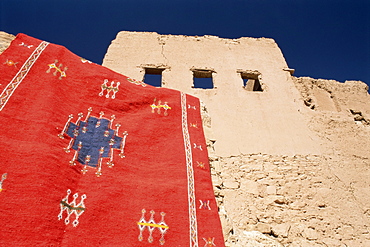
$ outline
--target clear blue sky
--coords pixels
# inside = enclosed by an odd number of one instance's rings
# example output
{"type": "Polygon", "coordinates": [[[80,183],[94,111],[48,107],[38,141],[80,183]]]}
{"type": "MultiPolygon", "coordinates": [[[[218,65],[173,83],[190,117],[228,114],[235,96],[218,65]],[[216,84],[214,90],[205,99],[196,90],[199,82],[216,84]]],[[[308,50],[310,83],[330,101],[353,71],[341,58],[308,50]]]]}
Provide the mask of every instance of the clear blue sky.
{"type": "Polygon", "coordinates": [[[0,0],[0,29],[12,34],[23,33],[44,40],[65,46],[78,55],[100,64],[109,45],[119,31],[154,31],[161,34],[214,35],[226,38],[253,37],[267,37],[275,39],[281,49],[290,67],[296,69],[295,76],[309,76],[314,78],[333,79],[344,82],[346,80],[361,80],[370,85],[370,0],[211,0],[67,0],[0,0]]]}

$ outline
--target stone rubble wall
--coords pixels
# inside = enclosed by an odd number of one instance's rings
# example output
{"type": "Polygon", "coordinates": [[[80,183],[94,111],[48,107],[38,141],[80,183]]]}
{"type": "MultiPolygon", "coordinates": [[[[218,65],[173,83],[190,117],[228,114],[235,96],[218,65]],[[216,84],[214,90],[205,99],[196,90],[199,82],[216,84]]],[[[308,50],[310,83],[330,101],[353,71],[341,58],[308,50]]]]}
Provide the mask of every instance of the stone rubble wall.
{"type": "MultiPolygon", "coordinates": [[[[298,102],[306,107],[299,110],[307,121],[307,126],[318,137],[316,144],[323,150],[321,154],[276,155],[272,154],[243,154],[225,157],[217,155],[214,146],[217,139],[207,138],[213,184],[217,201],[227,247],[241,246],[332,246],[337,247],[347,246],[370,247],[370,127],[369,123],[370,103],[367,84],[357,81],[347,81],[343,83],[332,80],[293,77],[294,82],[302,97],[298,102]]],[[[202,104],[203,126],[207,137],[212,136],[212,116],[208,113],[206,105],[202,104]]]]}
{"type": "MultiPolygon", "coordinates": [[[[292,78],[302,97],[300,102],[307,107],[299,109],[301,113],[307,121],[307,127],[318,136],[316,144],[323,150],[321,154],[274,155],[270,154],[242,154],[235,156],[224,157],[217,155],[213,146],[217,140],[208,141],[212,177],[227,246],[290,246],[294,247],[309,246],[329,246],[337,247],[348,246],[365,247],[370,246],[370,129],[369,121],[370,103],[367,84],[357,81],[349,81],[342,83],[330,80],[306,78],[292,78]],[[307,104],[306,99],[311,99],[307,104]]],[[[213,132],[209,127],[212,120],[205,105],[202,106],[205,134],[213,132]]]]}
{"type": "MultiPolygon", "coordinates": [[[[214,156],[210,158],[212,178],[227,246],[321,246],[370,246],[370,209],[360,201],[364,199],[355,194],[354,188],[339,177],[335,170],[338,165],[338,160],[323,155],[302,155],[286,156],[263,154],[248,154],[231,157],[220,157],[214,156]],[[265,238],[255,238],[256,232],[263,233],[265,238]]],[[[369,166],[368,161],[353,157],[346,157],[351,164],[364,165],[369,166]]]]}

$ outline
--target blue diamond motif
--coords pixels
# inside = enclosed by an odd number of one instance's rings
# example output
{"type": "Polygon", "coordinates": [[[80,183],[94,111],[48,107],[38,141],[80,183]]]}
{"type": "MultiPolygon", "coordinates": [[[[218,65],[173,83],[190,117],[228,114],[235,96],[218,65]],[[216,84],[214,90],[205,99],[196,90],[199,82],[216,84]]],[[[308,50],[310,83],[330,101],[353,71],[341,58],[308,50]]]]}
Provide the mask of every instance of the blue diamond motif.
{"type": "Polygon", "coordinates": [[[104,158],[109,157],[111,149],[119,149],[121,146],[123,138],[116,135],[114,130],[109,128],[110,121],[106,119],[99,119],[95,117],[90,117],[85,121],[80,121],[77,126],[75,123],[70,122],[67,131],[66,129],[66,134],[70,137],[74,139],[73,144],[71,148],[78,151],[77,161],[84,165],[88,165],[92,167],[96,167],[98,163],[100,158],[104,158]]]}

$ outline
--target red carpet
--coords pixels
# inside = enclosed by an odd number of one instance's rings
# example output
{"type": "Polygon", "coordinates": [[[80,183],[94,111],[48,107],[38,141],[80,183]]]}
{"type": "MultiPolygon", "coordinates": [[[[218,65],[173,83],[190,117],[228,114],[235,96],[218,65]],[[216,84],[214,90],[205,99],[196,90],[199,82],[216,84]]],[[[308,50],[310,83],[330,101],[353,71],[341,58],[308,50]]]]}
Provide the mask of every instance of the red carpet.
{"type": "Polygon", "coordinates": [[[225,246],[213,191],[198,99],[174,90],[149,86],[78,57],[63,47],[38,40],[20,33],[0,58],[0,246],[211,246],[225,246]]]}

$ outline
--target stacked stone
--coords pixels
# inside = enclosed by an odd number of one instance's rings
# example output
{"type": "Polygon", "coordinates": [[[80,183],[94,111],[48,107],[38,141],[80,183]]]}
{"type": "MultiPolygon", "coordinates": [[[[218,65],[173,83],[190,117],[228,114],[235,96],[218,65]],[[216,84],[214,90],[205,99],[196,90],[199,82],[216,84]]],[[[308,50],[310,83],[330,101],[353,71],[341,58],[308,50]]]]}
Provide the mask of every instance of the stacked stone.
{"type": "Polygon", "coordinates": [[[260,154],[252,154],[233,157],[211,157],[211,173],[216,196],[218,202],[227,246],[350,246],[370,246],[370,239],[369,230],[370,222],[368,216],[362,212],[361,205],[341,180],[332,173],[330,168],[332,160],[328,157],[313,155],[308,156],[304,155],[287,156],[260,154]],[[361,219],[352,215],[364,215],[361,219]]]}

